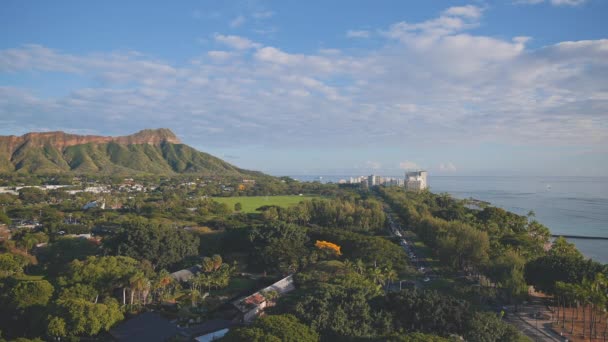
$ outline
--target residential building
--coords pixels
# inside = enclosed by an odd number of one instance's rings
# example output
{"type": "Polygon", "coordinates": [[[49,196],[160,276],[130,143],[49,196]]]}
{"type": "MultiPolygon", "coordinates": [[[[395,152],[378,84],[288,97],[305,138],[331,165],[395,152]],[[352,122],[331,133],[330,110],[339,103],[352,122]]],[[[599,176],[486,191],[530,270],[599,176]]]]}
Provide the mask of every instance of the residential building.
{"type": "Polygon", "coordinates": [[[411,190],[418,191],[428,189],[427,176],[428,175],[427,171],[416,171],[412,172],[405,172],[405,186],[407,190],[411,190]]]}
{"type": "Polygon", "coordinates": [[[244,323],[249,323],[262,314],[264,309],[270,304],[266,297],[269,292],[276,292],[277,297],[292,291],[296,288],[295,287],[292,274],[263,289],[249,296],[233,302],[233,304],[241,313],[241,321],[244,323]]]}

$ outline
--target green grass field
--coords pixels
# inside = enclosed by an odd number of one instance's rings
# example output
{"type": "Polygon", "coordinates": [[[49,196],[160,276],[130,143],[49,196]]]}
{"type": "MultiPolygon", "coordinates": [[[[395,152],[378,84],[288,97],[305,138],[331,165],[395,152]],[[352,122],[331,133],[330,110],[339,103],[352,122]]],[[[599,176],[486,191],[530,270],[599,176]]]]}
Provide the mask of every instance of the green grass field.
{"type": "Polygon", "coordinates": [[[232,209],[236,203],[241,203],[242,207],[242,212],[247,213],[255,213],[257,208],[267,205],[274,205],[282,207],[286,207],[297,204],[302,201],[310,200],[314,198],[322,198],[318,196],[302,196],[293,195],[289,196],[254,196],[232,197],[214,197],[213,200],[218,202],[227,204],[232,209]]]}

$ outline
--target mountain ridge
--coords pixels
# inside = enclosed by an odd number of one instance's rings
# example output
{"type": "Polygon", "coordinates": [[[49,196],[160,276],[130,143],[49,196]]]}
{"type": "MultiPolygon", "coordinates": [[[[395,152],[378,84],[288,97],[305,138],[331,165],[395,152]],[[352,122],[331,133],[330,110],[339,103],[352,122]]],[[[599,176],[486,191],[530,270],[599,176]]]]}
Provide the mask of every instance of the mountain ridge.
{"type": "Polygon", "coordinates": [[[79,173],[128,174],[143,173],[168,175],[172,174],[193,173],[226,176],[262,176],[263,173],[241,169],[207,153],[201,152],[187,145],[181,143],[180,139],[169,129],[162,128],[158,129],[146,129],[130,135],[113,137],[114,136],[80,135],[61,132],[33,132],[18,136],[0,136],[0,172],[43,173],[60,173],[64,172],[79,173]]]}
{"type": "Polygon", "coordinates": [[[20,136],[11,135],[9,136],[0,136],[0,146],[5,147],[6,152],[12,154],[24,144],[28,143],[38,147],[42,147],[47,144],[51,144],[55,148],[62,149],[71,146],[89,143],[105,143],[114,142],[125,145],[134,144],[159,144],[165,141],[176,144],[182,143],[171,130],[166,128],[160,128],[158,129],[145,129],[133,134],[125,136],[110,136],[88,135],[82,135],[67,133],[62,131],[40,132],[30,132],[20,136]]]}

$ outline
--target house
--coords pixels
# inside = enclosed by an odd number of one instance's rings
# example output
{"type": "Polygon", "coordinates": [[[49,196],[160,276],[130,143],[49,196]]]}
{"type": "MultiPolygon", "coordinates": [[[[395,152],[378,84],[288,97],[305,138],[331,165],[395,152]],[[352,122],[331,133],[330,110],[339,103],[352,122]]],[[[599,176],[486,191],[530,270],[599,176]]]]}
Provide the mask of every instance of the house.
{"type": "Polygon", "coordinates": [[[212,341],[223,336],[236,324],[230,321],[217,319],[208,321],[198,325],[184,328],[155,312],[144,312],[120,324],[109,331],[114,340],[118,342],[162,342],[175,339],[180,340],[193,340],[203,342],[212,341]]]}
{"type": "Polygon", "coordinates": [[[230,329],[236,325],[234,322],[227,320],[215,319],[203,323],[199,325],[193,326],[187,328],[183,328],[183,334],[193,338],[196,342],[208,342],[213,341],[222,337],[228,333],[230,329]]]}
{"type": "Polygon", "coordinates": [[[247,297],[234,301],[233,305],[241,312],[241,316],[240,320],[244,323],[249,323],[262,314],[264,309],[268,306],[268,301],[265,294],[272,292],[276,292],[277,296],[281,296],[294,290],[295,288],[292,274],[263,289],[247,297]]]}
{"type": "Polygon", "coordinates": [[[199,265],[195,265],[195,266],[172,273],[171,276],[172,277],[177,281],[182,282],[186,282],[191,279],[195,276],[202,272],[202,267],[199,265]]]}
{"type": "Polygon", "coordinates": [[[92,208],[96,208],[105,209],[105,203],[104,201],[98,202],[100,201],[93,201],[84,205],[82,209],[85,210],[91,209],[92,208]]]}
{"type": "Polygon", "coordinates": [[[176,325],[160,315],[160,314],[152,312],[145,312],[134,317],[120,324],[109,331],[110,335],[118,342],[156,342],[154,341],[162,342],[179,335],[181,331],[176,325]]]}

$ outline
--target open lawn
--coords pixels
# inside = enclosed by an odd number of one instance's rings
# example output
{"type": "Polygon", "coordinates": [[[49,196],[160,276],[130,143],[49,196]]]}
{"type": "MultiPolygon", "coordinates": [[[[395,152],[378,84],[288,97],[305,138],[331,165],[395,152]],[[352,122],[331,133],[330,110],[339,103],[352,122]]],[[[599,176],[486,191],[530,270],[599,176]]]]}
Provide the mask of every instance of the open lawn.
{"type": "Polygon", "coordinates": [[[282,207],[286,207],[297,204],[299,202],[322,197],[316,196],[305,196],[292,195],[288,196],[253,196],[231,197],[214,197],[213,200],[222,203],[224,203],[233,208],[236,203],[241,203],[242,207],[242,212],[247,213],[255,213],[257,208],[267,205],[274,205],[282,207]]]}

